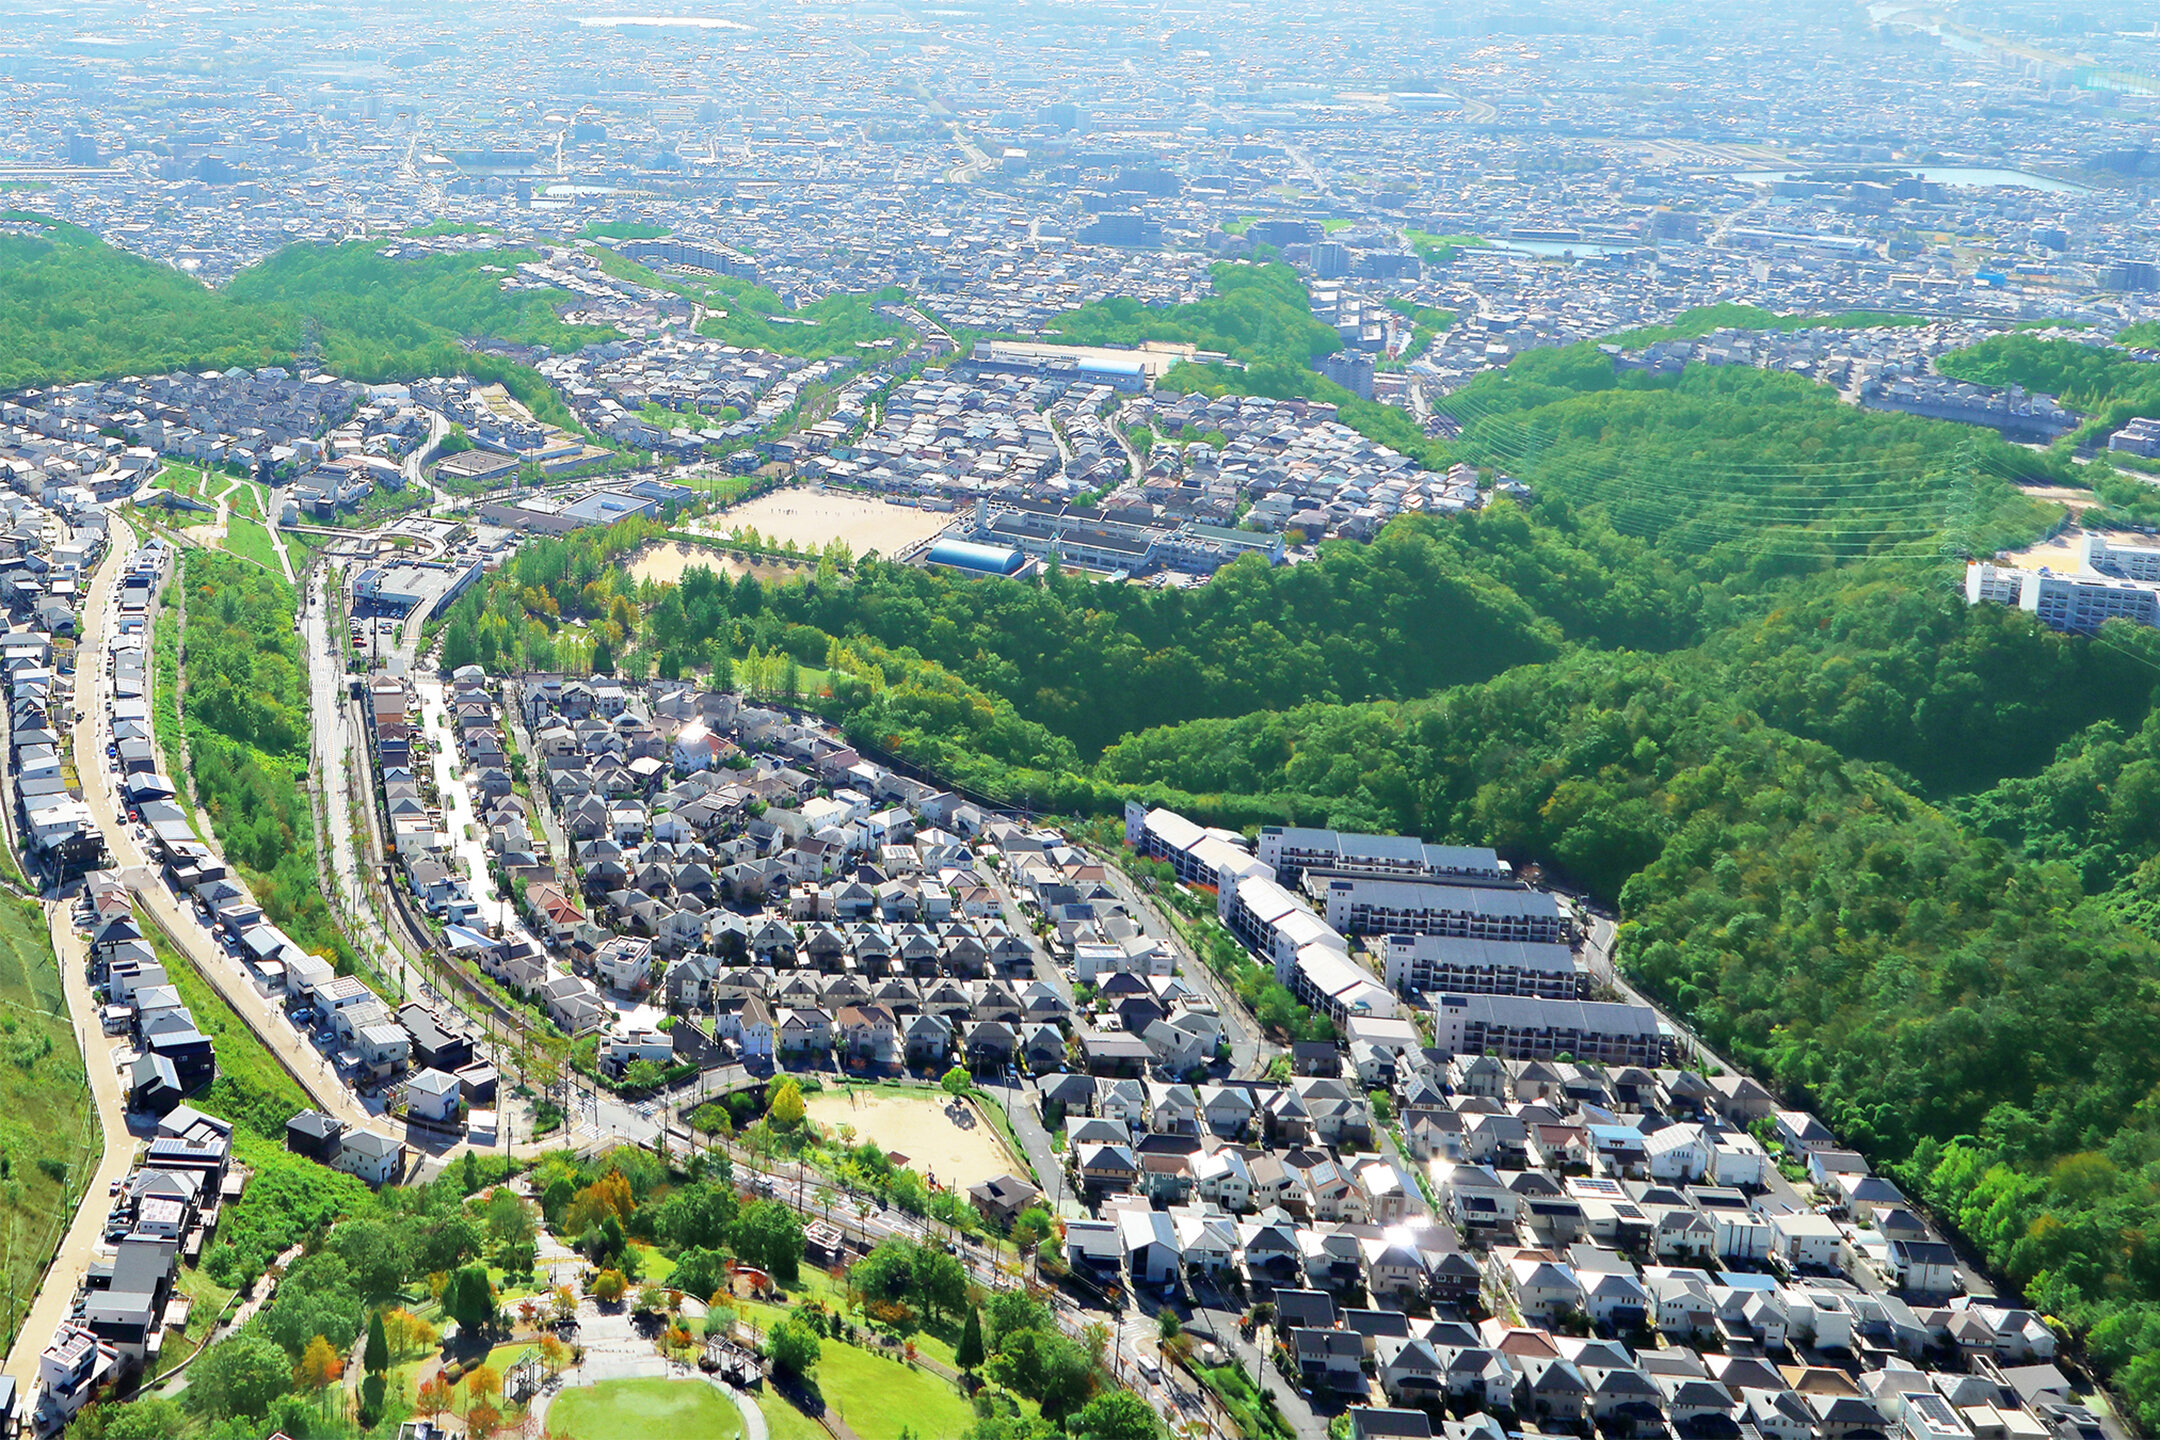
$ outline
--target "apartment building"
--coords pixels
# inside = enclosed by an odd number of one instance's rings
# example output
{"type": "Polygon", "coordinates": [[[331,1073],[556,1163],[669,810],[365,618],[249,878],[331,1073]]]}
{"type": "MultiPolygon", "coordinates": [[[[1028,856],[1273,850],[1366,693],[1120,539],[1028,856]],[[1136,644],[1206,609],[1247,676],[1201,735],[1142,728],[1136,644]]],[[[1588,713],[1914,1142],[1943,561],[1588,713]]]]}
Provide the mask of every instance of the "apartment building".
{"type": "Polygon", "coordinates": [[[1180,814],[1160,808],[1149,809],[1136,802],[1128,802],[1126,809],[1127,842],[1143,855],[1168,862],[1181,882],[1225,889],[1235,879],[1269,872],[1243,845],[1242,837],[1228,831],[1205,829],[1180,814]]]}
{"type": "MultiPolygon", "coordinates": [[[[1968,563],[1966,581],[1967,603],[1999,603],[2023,609],[2054,629],[2082,633],[2096,632],[2107,620],[2121,618],[2146,626],[2160,626],[2160,583],[2101,574],[2064,575],[2049,570],[2025,571],[1976,561],[1968,563]]],[[[2119,553],[2109,548],[2109,563],[2143,565],[2142,556],[2132,562],[2128,548],[2119,553]]]]}
{"type": "Polygon", "coordinates": [[[1442,994],[1433,1001],[1434,1047],[1446,1053],[1478,1055],[1490,1053],[1505,1059],[1550,1060],[1565,1055],[1579,1062],[1657,1067],[1671,1064],[1677,1044],[1654,1010],[1646,1006],[1514,996],[1442,994]]]}
{"type": "Polygon", "coordinates": [[[1587,999],[1590,979],[1567,945],[1463,938],[1438,934],[1390,934],[1379,942],[1383,978],[1392,989],[1404,992],[1525,996],[1547,999],[1587,999]]]}
{"type": "Polygon", "coordinates": [[[1539,944],[1564,944],[1570,937],[1569,913],[1553,895],[1525,889],[1494,889],[1458,884],[1315,875],[1307,879],[1306,890],[1322,903],[1327,924],[1345,935],[1433,935],[1539,944]]]}
{"type": "Polygon", "coordinates": [[[1354,833],[1292,827],[1262,827],[1255,852],[1283,884],[1295,887],[1306,872],[1503,885],[1513,880],[1513,871],[1491,848],[1433,845],[1414,837],[1354,833]]]}

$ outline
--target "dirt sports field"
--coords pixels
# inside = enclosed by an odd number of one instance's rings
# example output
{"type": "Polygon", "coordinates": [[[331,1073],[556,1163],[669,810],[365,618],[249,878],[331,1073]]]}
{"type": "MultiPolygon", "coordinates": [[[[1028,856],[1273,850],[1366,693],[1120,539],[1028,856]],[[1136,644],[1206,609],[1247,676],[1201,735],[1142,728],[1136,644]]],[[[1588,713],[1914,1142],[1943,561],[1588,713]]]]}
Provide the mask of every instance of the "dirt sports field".
{"type": "Polygon", "coordinates": [[[953,518],[950,514],[919,509],[847,493],[798,486],[778,490],[708,518],[703,524],[721,534],[738,527],[754,528],[766,541],[793,541],[800,547],[821,547],[837,537],[857,554],[874,549],[887,558],[941,531],[953,518]]]}
{"type": "Polygon", "coordinates": [[[972,1101],[956,1104],[941,1092],[903,1093],[860,1089],[851,1096],[845,1090],[831,1089],[806,1098],[808,1116],[823,1127],[853,1126],[857,1142],[873,1139],[887,1151],[906,1155],[909,1167],[949,1188],[965,1188],[1005,1174],[1025,1174],[1020,1162],[1010,1156],[1000,1136],[972,1101]]]}
{"type": "Polygon", "coordinates": [[[755,574],[760,581],[781,581],[810,572],[808,568],[746,561],[740,557],[708,547],[680,542],[654,542],[642,548],[627,565],[628,574],[637,582],[679,583],[685,570],[702,566],[733,581],[746,573],[755,574]]]}

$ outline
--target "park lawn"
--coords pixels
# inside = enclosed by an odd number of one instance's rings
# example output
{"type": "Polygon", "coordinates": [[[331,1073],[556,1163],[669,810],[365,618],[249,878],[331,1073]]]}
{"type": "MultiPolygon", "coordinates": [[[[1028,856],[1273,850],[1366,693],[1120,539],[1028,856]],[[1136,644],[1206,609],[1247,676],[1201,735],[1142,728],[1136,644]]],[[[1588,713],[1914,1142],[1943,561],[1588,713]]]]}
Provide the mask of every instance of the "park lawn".
{"type": "Polygon", "coordinates": [[[733,1403],[706,1381],[648,1378],[609,1381],[561,1391],[546,1412],[550,1430],[573,1440],[647,1440],[658,1435],[673,1440],[732,1440],[741,1434],[741,1418],[733,1403]]]}
{"type": "Polygon", "coordinates": [[[974,1410],[949,1383],[927,1372],[875,1355],[861,1348],[827,1340],[812,1375],[825,1402],[863,1440],[897,1440],[904,1428],[923,1440],[958,1440],[975,1422],[974,1410]]]}
{"type": "Polygon", "coordinates": [[[267,528],[258,520],[232,513],[229,517],[223,548],[230,553],[252,561],[280,576],[283,571],[267,528]]]}
{"type": "Polygon", "coordinates": [[[765,1419],[770,1440],[828,1440],[828,1435],[821,1424],[778,1395],[771,1387],[766,1387],[755,1396],[756,1402],[765,1419]]]}
{"type": "Polygon", "coordinates": [[[633,1241],[630,1246],[637,1255],[641,1283],[665,1284],[675,1268],[675,1261],[651,1245],[633,1241]]]}

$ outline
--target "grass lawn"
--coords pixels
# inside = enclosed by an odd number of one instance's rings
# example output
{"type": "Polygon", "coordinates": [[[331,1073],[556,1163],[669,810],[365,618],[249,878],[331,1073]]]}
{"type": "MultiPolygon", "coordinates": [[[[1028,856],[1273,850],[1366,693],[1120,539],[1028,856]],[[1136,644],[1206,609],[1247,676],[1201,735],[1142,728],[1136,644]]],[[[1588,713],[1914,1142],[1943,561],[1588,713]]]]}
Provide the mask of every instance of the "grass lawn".
{"type": "Polygon", "coordinates": [[[925,1440],[957,1440],[976,1422],[973,1409],[950,1384],[931,1374],[873,1354],[860,1348],[827,1340],[813,1376],[826,1404],[863,1440],[896,1440],[904,1427],[925,1440]]]}
{"type": "Polygon", "coordinates": [[[675,1268],[674,1260],[653,1247],[641,1242],[632,1242],[631,1248],[637,1253],[641,1283],[665,1284],[675,1268]]]}
{"type": "Polygon", "coordinates": [[[645,1440],[660,1435],[672,1440],[732,1440],[741,1434],[741,1418],[733,1403],[704,1381],[649,1378],[608,1381],[595,1386],[563,1390],[546,1412],[549,1428],[573,1440],[645,1440]]]}
{"type": "Polygon", "coordinates": [[[202,1269],[183,1266],[178,1274],[177,1288],[191,1298],[193,1304],[184,1334],[188,1344],[199,1343],[219,1318],[223,1309],[235,1292],[219,1285],[202,1269]]]}
{"type": "Polygon", "coordinates": [[[766,1421],[770,1440],[828,1440],[827,1433],[819,1422],[806,1415],[767,1386],[757,1393],[756,1402],[766,1421]]]}
{"type": "Polygon", "coordinates": [[[268,531],[260,521],[232,513],[228,519],[227,531],[223,547],[228,552],[252,561],[281,576],[283,572],[268,531]]]}

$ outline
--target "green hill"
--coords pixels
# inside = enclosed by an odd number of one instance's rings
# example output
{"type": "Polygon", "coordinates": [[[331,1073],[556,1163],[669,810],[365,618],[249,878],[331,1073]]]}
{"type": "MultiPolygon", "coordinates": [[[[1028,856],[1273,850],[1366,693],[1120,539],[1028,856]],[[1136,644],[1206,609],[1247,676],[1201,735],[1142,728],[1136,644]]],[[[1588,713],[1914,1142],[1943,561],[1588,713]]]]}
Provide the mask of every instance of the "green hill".
{"type": "Polygon", "coordinates": [[[508,250],[387,259],[377,241],[288,246],[215,292],[181,272],[116,249],[78,228],[17,212],[5,218],[36,234],[0,234],[0,388],[132,373],[290,363],[296,350],[313,339],[325,367],[348,378],[375,381],[477,369],[505,379],[503,363],[467,355],[461,341],[493,340],[558,349],[614,337],[612,330],[563,324],[557,314],[569,294],[551,289],[504,291],[501,283],[530,252],[508,250]]]}

